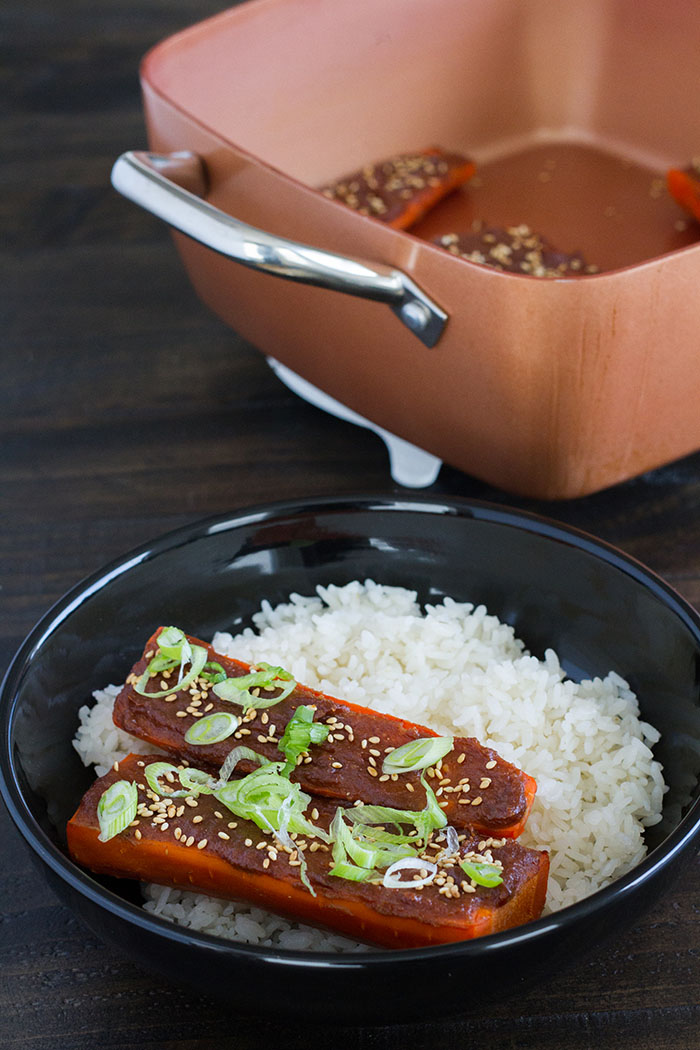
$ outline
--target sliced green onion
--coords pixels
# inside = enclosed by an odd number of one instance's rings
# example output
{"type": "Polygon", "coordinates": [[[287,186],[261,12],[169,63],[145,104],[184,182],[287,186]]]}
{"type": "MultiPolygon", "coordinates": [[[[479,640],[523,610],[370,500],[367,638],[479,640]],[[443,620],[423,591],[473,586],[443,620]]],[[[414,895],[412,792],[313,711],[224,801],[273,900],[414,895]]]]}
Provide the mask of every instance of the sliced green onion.
{"type": "Polygon", "coordinates": [[[214,684],[224,681],[227,676],[224,668],[218,661],[208,661],[200,675],[200,677],[214,684]]]}
{"type": "Polygon", "coordinates": [[[187,767],[179,771],[180,781],[187,795],[212,794],[217,786],[217,782],[214,778],[204,771],[193,767],[187,767]]]}
{"type": "Polygon", "coordinates": [[[224,786],[227,782],[232,774],[236,766],[241,759],[246,759],[256,762],[261,766],[269,764],[269,760],[264,756],[248,747],[242,745],[234,748],[229,752],[220,769],[217,789],[224,786]]]}
{"type": "Polygon", "coordinates": [[[397,889],[401,888],[416,889],[420,888],[431,882],[438,870],[436,863],[416,857],[405,857],[394,862],[384,873],[383,882],[384,887],[397,889]],[[406,870],[425,870],[428,874],[417,879],[403,880],[397,877],[397,871],[406,870]]]}
{"type": "Polygon", "coordinates": [[[239,719],[230,712],[220,711],[205,716],[195,722],[188,728],[184,738],[190,744],[201,746],[217,743],[226,739],[234,733],[239,724],[239,719]]]}
{"type": "Polygon", "coordinates": [[[485,887],[494,887],[500,885],[503,881],[502,874],[502,867],[497,865],[485,862],[473,862],[462,859],[460,866],[467,876],[476,884],[485,887]]]}
{"type": "Polygon", "coordinates": [[[379,837],[379,833],[366,825],[355,824],[348,828],[344,819],[348,812],[338,807],[330,827],[331,838],[333,842],[332,853],[335,867],[351,862],[359,869],[372,872],[391,864],[397,860],[409,856],[415,856],[415,850],[406,842],[399,844],[383,841],[379,837]]]}
{"type": "MultiPolygon", "coordinates": [[[[184,677],[180,676],[177,681],[164,690],[158,691],[148,691],[146,687],[151,675],[151,669],[156,657],[150,663],[134,688],[139,694],[153,698],[163,697],[179,690],[186,689],[198,676],[205,665],[208,653],[205,647],[196,645],[192,646],[188,644],[190,651],[190,669],[184,677]]],[[[181,673],[184,667],[181,663],[181,673]]]]}
{"type": "Polygon", "coordinates": [[[397,748],[388,754],[384,760],[381,773],[387,774],[406,773],[417,770],[422,770],[434,765],[454,748],[454,738],[442,736],[415,739],[397,748]]]}
{"type": "Polygon", "coordinates": [[[374,870],[361,868],[346,862],[340,862],[332,866],[329,870],[329,874],[338,877],[351,881],[362,882],[366,881],[375,874],[374,870]]]}
{"type": "Polygon", "coordinates": [[[293,691],[297,684],[292,675],[281,667],[275,667],[262,662],[255,671],[245,675],[226,679],[213,685],[213,692],[222,699],[243,706],[245,710],[252,708],[260,710],[274,706],[286,698],[293,691]],[[252,694],[252,689],[261,689],[268,691],[279,689],[280,691],[270,698],[252,694]]]}
{"type": "Polygon", "coordinates": [[[173,775],[180,780],[181,772],[176,766],[171,763],[165,762],[157,762],[148,764],[144,769],[144,775],[150,789],[161,797],[183,797],[191,794],[191,791],[183,788],[171,790],[164,789],[160,781],[160,778],[169,774],[173,775]]]}
{"type": "Polygon", "coordinates": [[[426,804],[425,808],[421,813],[421,825],[416,825],[419,830],[421,837],[425,838],[427,833],[434,829],[439,829],[445,827],[447,823],[447,818],[439,804],[436,796],[432,788],[428,783],[424,772],[419,779],[424,788],[426,795],[426,804]]]}
{"type": "Polygon", "coordinates": [[[354,824],[378,825],[390,824],[399,826],[407,824],[415,826],[418,837],[425,843],[432,831],[442,828],[447,824],[447,818],[438,804],[436,796],[422,776],[421,780],[426,791],[426,805],[423,810],[413,811],[375,805],[365,805],[349,808],[344,815],[354,824]]]}
{"type": "Polygon", "coordinates": [[[286,799],[290,799],[283,813],[287,831],[319,837],[325,842],[330,841],[327,833],[314,825],[305,817],[304,812],[311,799],[298,786],[280,773],[282,762],[267,763],[241,779],[227,783],[214,792],[214,796],[236,815],[252,821],[263,830],[279,832],[281,824],[280,812],[286,799]]]}
{"type": "Polygon", "coordinates": [[[191,658],[191,646],[186,636],[182,630],[176,627],[164,627],[159,634],[156,641],[160,651],[165,658],[178,662],[187,661],[191,658]]]}
{"type": "Polygon", "coordinates": [[[308,753],[311,744],[321,743],[327,739],[330,730],[329,726],[314,722],[314,711],[312,707],[307,705],[300,705],[286,725],[279,747],[286,759],[282,772],[288,774],[295,766],[300,755],[308,753]]]}
{"type": "MultiPolygon", "coordinates": [[[[311,798],[280,772],[283,763],[267,763],[240,780],[228,783],[214,791],[214,797],[238,816],[251,820],[261,829],[272,831],[284,847],[290,849],[296,848],[289,832],[319,837],[325,842],[329,841],[329,834],[311,823],[303,813],[311,798]]],[[[307,867],[303,852],[298,850],[300,878],[312,895],[316,895],[307,875],[307,867]]]]}
{"type": "Polygon", "coordinates": [[[121,780],[112,784],[100,797],[97,808],[97,815],[100,828],[99,841],[106,842],[126,829],[136,817],[138,801],[138,791],[135,783],[121,780]]]}

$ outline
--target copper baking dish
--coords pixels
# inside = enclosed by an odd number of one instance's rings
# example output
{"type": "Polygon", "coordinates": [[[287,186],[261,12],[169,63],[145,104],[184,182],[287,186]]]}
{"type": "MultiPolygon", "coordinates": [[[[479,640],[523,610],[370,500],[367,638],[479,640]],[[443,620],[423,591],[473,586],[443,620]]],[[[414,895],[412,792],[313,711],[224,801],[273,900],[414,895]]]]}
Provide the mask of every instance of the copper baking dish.
{"type": "Polygon", "coordinates": [[[578,497],[700,449],[700,229],[668,196],[662,183],[667,167],[686,164],[700,149],[698,110],[700,19],[688,0],[307,0],[251,0],[158,44],[143,60],[142,83],[150,149],[158,154],[187,151],[183,162],[128,154],[115,164],[114,185],[178,229],[177,243],[192,282],[205,303],[254,345],[345,406],[472,475],[512,492],[547,499],[578,497]],[[322,196],[316,187],[369,161],[434,144],[467,154],[478,163],[478,177],[451,196],[409,233],[396,231],[322,196]],[[545,279],[508,273],[453,257],[429,241],[440,233],[467,229],[476,217],[497,225],[529,224],[565,251],[581,250],[602,272],[577,278],[545,279]]]}

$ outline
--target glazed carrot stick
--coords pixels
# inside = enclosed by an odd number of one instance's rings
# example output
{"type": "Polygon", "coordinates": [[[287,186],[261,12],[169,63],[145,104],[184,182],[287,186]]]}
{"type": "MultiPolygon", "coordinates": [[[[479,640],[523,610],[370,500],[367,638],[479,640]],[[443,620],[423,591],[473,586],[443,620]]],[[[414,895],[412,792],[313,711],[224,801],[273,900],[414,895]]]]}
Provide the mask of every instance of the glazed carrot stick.
{"type": "MultiPolygon", "coordinates": [[[[389,947],[404,948],[452,942],[495,932],[538,918],[545,901],[549,856],[504,839],[484,841],[472,833],[462,834],[449,852],[438,841],[428,848],[419,863],[435,867],[434,879],[419,887],[409,871],[406,884],[389,889],[380,877],[360,883],[330,873],[333,861],[330,845],[312,834],[294,835],[292,851],[251,821],[234,817],[213,795],[167,799],[149,789],[143,770],[163,756],[130,755],[91,786],[67,826],[69,852],[76,862],[97,873],[149,881],[227,898],[242,899],[290,917],[345,933],[357,939],[389,947]],[[138,814],[122,832],[102,842],[97,812],[100,798],[109,786],[125,780],[138,786],[138,814]],[[460,866],[460,861],[499,870],[498,885],[481,886],[460,866]],[[303,854],[308,885],[302,881],[300,859],[303,854]]],[[[323,799],[314,799],[309,807],[316,828],[327,831],[338,805],[323,799]]]]}
{"type": "Polygon", "coordinates": [[[463,184],[474,175],[476,167],[473,161],[459,154],[447,152],[437,146],[414,153],[400,154],[376,163],[369,164],[323,187],[321,192],[331,199],[336,200],[361,213],[380,220],[393,228],[405,230],[412,226],[449,193],[463,184]]]}
{"type": "Polygon", "coordinates": [[[672,197],[688,212],[700,222],[700,162],[695,163],[684,169],[670,169],[667,173],[667,187],[672,197]]]}
{"type": "MultiPolygon", "coordinates": [[[[313,745],[291,774],[306,792],[352,802],[359,798],[379,805],[416,810],[427,804],[420,771],[389,775],[382,772],[383,762],[391,751],[413,740],[436,736],[432,729],[346,702],[300,684],[274,706],[249,710],[245,715],[241,707],[217,696],[211,684],[200,677],[183,689],[177,687],[177,670],[153,677],[146,686],[147,696],[137,690],[152,656],[158,651],[159,628],[146,644],[142,658],[135,664],[114,704],[114,724],[150,744],[216,775],[232,747],[245,744],[272,762],[281,758],[280,740],[291,717],[302,704],[314,707],[314,720],[328,728],[328,738],[321,744],[313,745]],[[185,735],[201,717],[223,711],[236,713],[242,720],[235,733],[218,743],[190,744],[185,735]],[[152,692],[166,692],[166,696],[153,696],[152,692]]],[[[534,779],[473,738],[454,738],[454,747],[435,768],[427,769],[427,778],[449,823],[458,828],[472,827],[478,832],[513,838],[520,834],[525,826],[537,788],[534,779]]],[[[250,665],[224,656],[200,640],[187,635],[189,643],[206,649],[208,661],[215,662],[230,679],[250,674],[250,665]]],[[[244,759],[238,769],[248,773],[256,764],[244,759]]]]}

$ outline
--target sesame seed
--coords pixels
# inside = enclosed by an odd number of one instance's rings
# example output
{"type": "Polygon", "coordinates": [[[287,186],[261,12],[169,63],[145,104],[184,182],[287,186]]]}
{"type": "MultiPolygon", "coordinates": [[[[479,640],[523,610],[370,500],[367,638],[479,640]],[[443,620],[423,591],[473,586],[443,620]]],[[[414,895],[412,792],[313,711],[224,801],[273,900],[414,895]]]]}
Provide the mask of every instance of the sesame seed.
{"type": "Polygon", "coordinates": [[[373,736],[368,738],[370,743],[376,744],[380,743],[380,737],[376,736],[373,736]]]}
{"type": "Polygon", "coordinates": [[[367,767],[367,772],[372,776],[377,777],[378,773],[376,769],[370,766],[367,767]]]}
{"type": "Polygon", "coordinates": [[[482,777],[480,783],[479,788],[483,790],[489,787],[491,783],[491,779],[487,777],[482,777]]]}
{"type": "Polygon", "coordinates": [[[471,801],[472,806],[476,806],[481,804],[483,800],[481,796],[478,796],[471,801]]]}
{"type": "Polygon", "coordinates": [[[492,769],[497,765],[497,761],[495,760],[489,760],[491,761],[487,762],[485,768],[488,769],[492,769]]]}
{"type": "Polygon", "coordinates": [[[244,842],[244,846],[248,847],[252,846],[252,839],[248,838],[246,838],[244,842]]]}
{"type": "Polygon", "coordinates": [[[194,840],[194,836],[190,835],[185,841],[185,845],[189,847],[190,846],[194,843],[195,839],[194,840]]]}
{"type": "Polygon", "coordinates": [[[207,839],[202,839],[197,845],[197,849],[200,850],[204,849],[207,845],[208,841],[207,839]]]}
{"type": "Polygon", "coordinates": [[[187,712],[182,710],[180,710],[176,712],[176,717],[181,718],[183,718],[187,716],[187,712]]]}
{"type": "Polygon", "coordinates": [[[331,764],[332,768],[338,769],[343,768],[343,764],[339,762],[334,762],[332,763],[331,764]]]}
{"type": "Polygon", "coordinates": [[[200,822],[204,819],[202,815],[197,815],[192,818],[192,823],[195,824],[200,822]]]}
{"type": "Polygon", "coordinates": [[[230,836],[226,833],[220,830],[217,834],[219,838],[227,841],[230,840],[230,836]]]}
{"type": "Polygon", "coordinates": [[[140,841],[142,837],[142,835],[141,831],[137,829],[134,834],[135,834],[135,838],[140,841]]]}

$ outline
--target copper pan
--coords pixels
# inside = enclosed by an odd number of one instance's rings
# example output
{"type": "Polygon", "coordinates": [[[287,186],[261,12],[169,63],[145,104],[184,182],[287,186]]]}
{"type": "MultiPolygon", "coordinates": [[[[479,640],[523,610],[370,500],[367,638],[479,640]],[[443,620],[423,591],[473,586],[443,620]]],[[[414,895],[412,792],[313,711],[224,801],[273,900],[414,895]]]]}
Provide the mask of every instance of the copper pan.
{"type": "Polygon", "coordinates": [[[700,228],[669,199],[662,185],[666,168],[684,164],[700,150],[698,99],[700,24],[695,4],[678,0],[391,0],[251,0],[158,44],[143,60],[142,83],[150,150],[157,154],[186,153],[164,162],[129,153],[115,164],[114,185],[171,224],[190,279],[206,304],[253,344],[350,410],[472,475],[516,494],[547,499],[572,498],[596,491],[700,448],[700,228]],[[316,187],[371,160],[434,144],[469,155],[477,161],[478,177],[439,206],[411,233],[395,231],[321,196],[316,187]],[[570,279],[545,279],[507,273],[453,257],[430,242],[437,234],[467,229],[476,217],[495,225],[530,225],[565,251],[581,250],[602,272],[570,279]],[[200,221],[221,234],[210,249],[200,221]]]}

